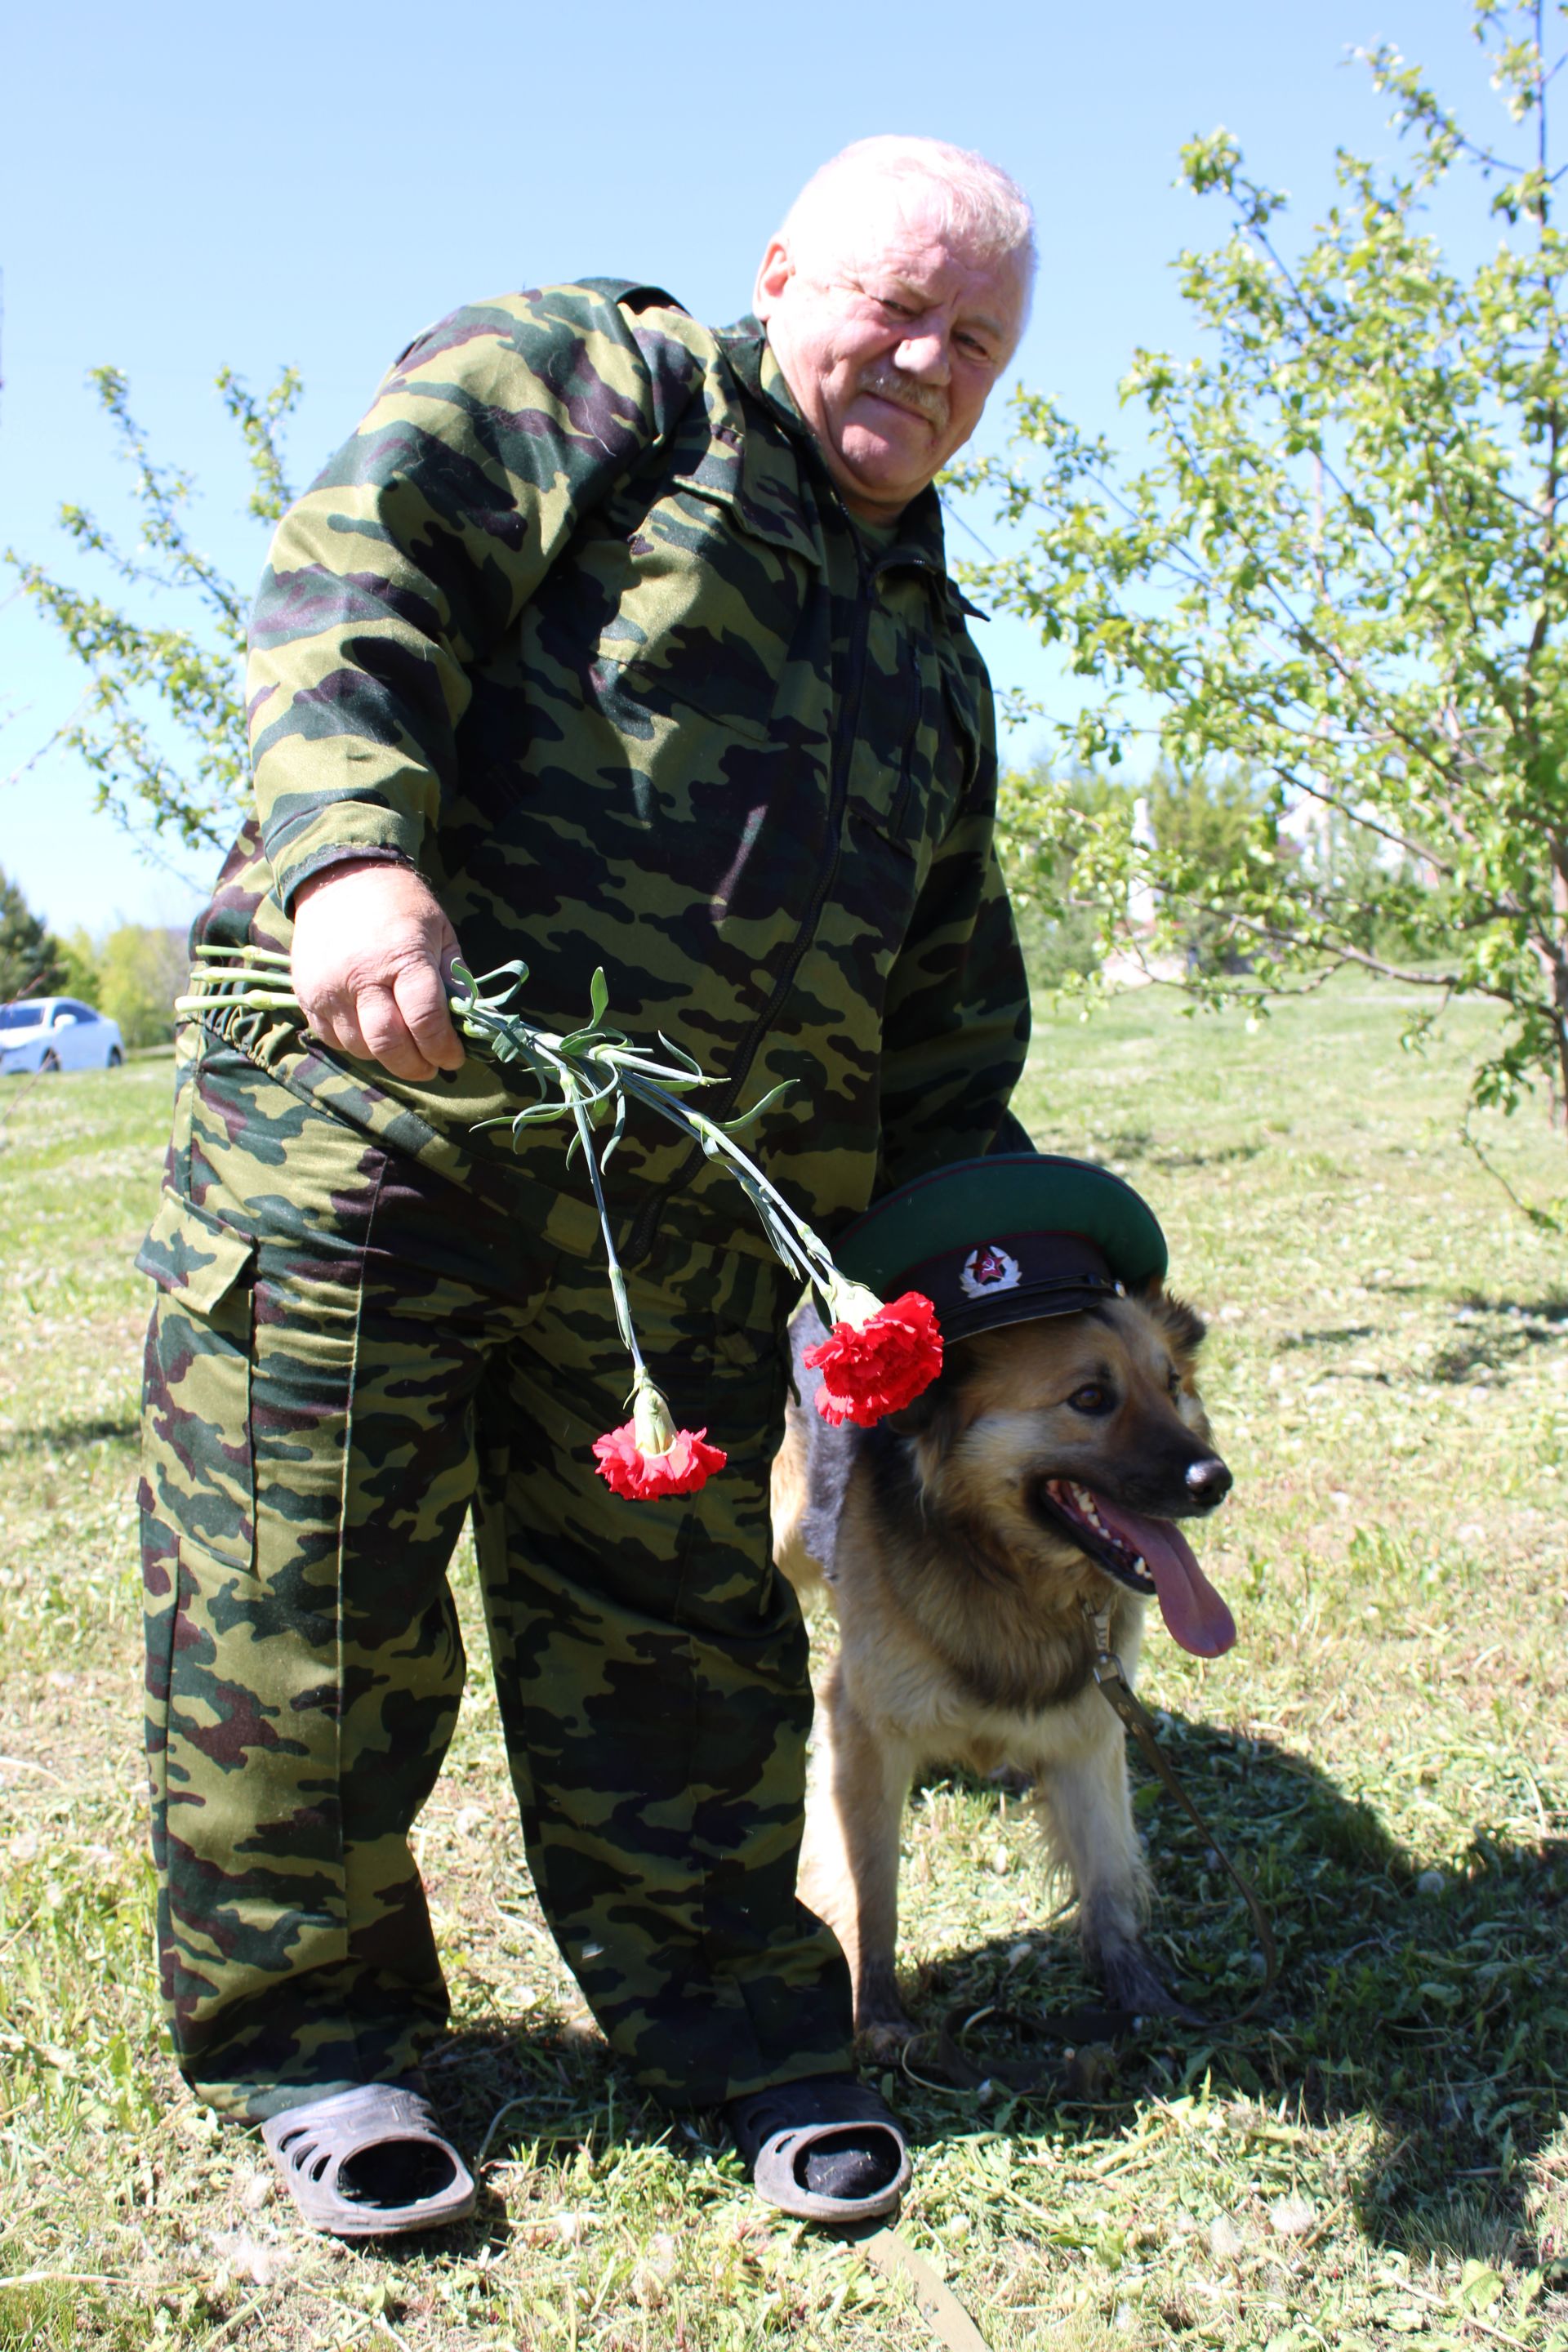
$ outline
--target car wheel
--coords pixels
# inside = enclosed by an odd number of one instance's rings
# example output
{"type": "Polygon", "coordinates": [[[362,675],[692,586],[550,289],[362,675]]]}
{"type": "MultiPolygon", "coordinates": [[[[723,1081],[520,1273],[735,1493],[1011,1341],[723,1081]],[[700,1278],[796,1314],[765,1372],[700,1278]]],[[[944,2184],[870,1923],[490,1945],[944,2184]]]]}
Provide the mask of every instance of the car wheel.
{"type": "Polygon", "coordinates": [[[120,1046],[110,1046],[107,1059],[107,1067],[113,1069],[122,1066],[124,1057],[120,1046]]]}
{"type": "Polygon", "coordinates": [[[41,1073],[58,1073],[60,1066],[58,1056],[52,1049],[45,1053],[38,1066],[41,1073]]]}

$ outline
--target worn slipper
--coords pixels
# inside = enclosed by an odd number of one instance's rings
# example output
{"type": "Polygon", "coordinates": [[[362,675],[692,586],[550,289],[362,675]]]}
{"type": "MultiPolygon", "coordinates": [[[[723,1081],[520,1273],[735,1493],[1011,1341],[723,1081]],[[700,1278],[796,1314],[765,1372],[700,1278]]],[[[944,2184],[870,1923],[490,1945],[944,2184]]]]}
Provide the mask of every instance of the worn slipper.
{"type": "Polygon", "coordinates": [[[726,2110],[740,2154],[752,2168],[753,2185],[767,2203],[795,2217],[843,2225],[876,2219],[893,2211],[910,2179],[910,2163],[901,2128],[879,2095],[849,2075],[812,2077],[782,2084],[730,2102],[726,2110]]]}
{"type": "Polygon", "coordinates": [[[314,2230],[347,2239],[427,2230],[460,2220],[472,2212],[477,2195],[474,2180],[453,2147],[436,2129],[429,2106],[419,2094],[390,2084],[362,2085],[282,2111],[262,2122],[262,2135],[275,2167],[302,2219],[314,2230]]]}

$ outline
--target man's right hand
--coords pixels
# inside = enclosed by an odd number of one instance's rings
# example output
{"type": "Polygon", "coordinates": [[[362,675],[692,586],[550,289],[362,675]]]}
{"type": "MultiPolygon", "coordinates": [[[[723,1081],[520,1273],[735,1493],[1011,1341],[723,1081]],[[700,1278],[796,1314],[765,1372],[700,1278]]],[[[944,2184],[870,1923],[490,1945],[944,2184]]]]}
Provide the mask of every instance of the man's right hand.
{"type": "Polygon", "coordinates": [[[384,861],[339,864],[307,880],[296,894],[291,962],[293,986],[312,1032],[326,1044],[358,1060],[375,1061],[398,1078],[420,1082],[462,1065],[465,1054],[448,1013],[446,977],[459,943],[442,908],[424,880],[413,869],[384,861]]]}

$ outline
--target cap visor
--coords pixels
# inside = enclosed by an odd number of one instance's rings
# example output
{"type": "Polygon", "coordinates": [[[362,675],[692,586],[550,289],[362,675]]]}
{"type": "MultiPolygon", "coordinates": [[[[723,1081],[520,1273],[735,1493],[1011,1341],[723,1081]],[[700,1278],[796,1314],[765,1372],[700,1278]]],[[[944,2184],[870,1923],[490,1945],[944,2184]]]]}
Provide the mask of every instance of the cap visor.
{"type": "Polygon", "coordinates": [[[989,1296],[946,1307],[940,1318],[944,1340],[955,1340],[1007,1325],[1060,1317],[1101,1306],[1115,1294],[1103,1286],[1086,1285],[1082,1287],[1054,1286],[1032,1296],[1026,1287],[994,1291],[989,1296]]]}

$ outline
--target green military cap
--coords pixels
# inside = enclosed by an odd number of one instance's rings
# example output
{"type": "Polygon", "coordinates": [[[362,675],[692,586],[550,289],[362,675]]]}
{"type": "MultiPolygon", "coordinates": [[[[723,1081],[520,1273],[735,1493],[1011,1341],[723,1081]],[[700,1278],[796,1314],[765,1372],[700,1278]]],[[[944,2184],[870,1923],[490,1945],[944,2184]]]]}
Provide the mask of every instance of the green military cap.
{"type": "Polygon", "coordinates": [[[833,1254],[841,1272],[889,1299],[913,1289],[931,1299],[945,1337],[955,1339],[983,1328],[1081,1310],[1104,1297],[1143,1287],[1163,1277],[1169,1259],[1163,1234],[1152,1210],[1133,1188],[1110,1171],[1083,1161],[1048,1154],[1010,1153],[963,1160],[909,1181],[873,1203],[841,1236],[833,1254]]]}

